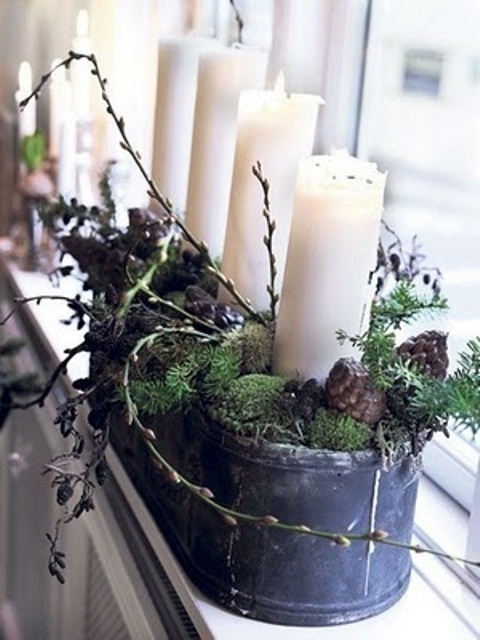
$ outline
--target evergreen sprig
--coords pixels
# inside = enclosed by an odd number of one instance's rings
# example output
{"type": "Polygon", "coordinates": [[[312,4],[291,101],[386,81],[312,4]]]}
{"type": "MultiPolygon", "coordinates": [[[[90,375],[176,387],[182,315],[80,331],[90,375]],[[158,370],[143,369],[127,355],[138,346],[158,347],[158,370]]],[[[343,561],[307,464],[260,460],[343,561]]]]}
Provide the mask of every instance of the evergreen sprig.
{"type": "Polygon", "coordinates": [[[480,429],[480,336],[468,342],[465,350],[459,354],[458,366],[454,373],[443,382],[426,376],[421,376],[416,382],[411,400],[411,406],[413,411],[428,421],[441,421],[461,430],[470,429],[474,436],[480,429]]]}
{"type": "Polygon", "coordinates": [[[207,370],[201,384],[201,389],[202,395],[207,401],[211,399],[222,395],[228,387],[232,380],[236,378],[240,375],[241,367],[241,362],[237,355],[233,350],[222,346],[212,350],[207,370]]]}
{"type": "Polygon", "coordinates": [[[412,281],[404,280],[397,282],[392,290],[385,298],[373,303],[371,321],[373,327],[383,327],[386,329],[398,329],[404,324],[409,324],[423,315],[433,315],[437,313],[448,309],[447,299],[437,294],[435,294],[429,298],[418,294],[416,290],[415,285],[412,281]]]}

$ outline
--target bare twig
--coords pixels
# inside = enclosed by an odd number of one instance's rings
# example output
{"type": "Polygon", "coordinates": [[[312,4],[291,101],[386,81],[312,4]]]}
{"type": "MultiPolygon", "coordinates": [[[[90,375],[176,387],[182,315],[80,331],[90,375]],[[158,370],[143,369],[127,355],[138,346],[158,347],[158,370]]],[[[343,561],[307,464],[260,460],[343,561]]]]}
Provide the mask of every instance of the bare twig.
{"type": "Polygon", "coordinates": [[[57,300],[67,302],[69,303],[70,308],[75,309],[76,308],[91,319],[95,317],[88,308],[80,300],[66,296],[60,295],[39,295],[41,296],[23,297],[19,297],[14,299],[15,304],[8,314],[1,319],[0,320],[0,326],[4,326],[9,319],[16,314],[19,308],[25,304],[33,302],[39,304],[44,300],[57,300]]]}
{"type": "Polygon", "coordinates": [[[35,405],[41,406],[46,398],[49,394],[58,378],[66,372],[66,368],[69,362],[79,353],[86,350],[84,341],[70,350],[67,355],[57,366],[46,383],[41,393],[31,400],[24,402],[13,402],[9,405],[11,409],[26,409],[35,405]]]}
{"type": "Polygon", "coordinates": [[[120,134],[120,145],[131,157],[148,186],[147,194],[154,200],[158,202],[166,214],[168,219],[175,223],[181,231],[184,237],[204,258],[209,270],[217,280],[234,298],[240,307],[244,309],[251,318],[262,324],[266,324],[265,320],[261,314],[254,309],[249,300],[244,297],[236,288],[232,279],[226,277],[210,255],[207,244],[195,237],[185,225],[181,217],[174,212],[172,202],[162,193],[153,180],[148,174],[142,163],[140,153],[133,148],[127,135],[124,119],[117,114],[107,92],[107,80],[102,76],[95,54],[86,54],[69,51],[68,57],[61,61],[48,73],[42,76],[40,82],[26,98],[19,103],[22,110],[31,99],[38,98],[43,87],[50,79],[55,70],[63,66],[68,68],[72,61],[87,60],[92,66],[92,73],[96,78],[100,87],[102,100],[106,105],[106,111],[113,120],[120,134]]]}
{"type": "Polygon", "coordinates": [[[276,263],[276,259],[273,248],[273,238],[276,227],[276,222],[271,216],[269,196],[270,185],[268,181],[263,175],[260,162],[256,162],[258,163],[251,168],[254,175],[260,183],[263,191],[263,208],[262,213],[266,221],[267,227],[267,234],[264,236],[263,241],[267,249],[269,260],[269,265],[270,281],[267,285],[267,290],[270,300],[270,315],[273,323],[276,319],[276,308],[279,300],[279,296],[275,289],[275,281],[277,274],[276,263]]]}
{"type": "Polygon", "coordinates": [[[243,34],[244,22],[240,12],[236,4],[235,0],[230,0],[230,4],[232,9],[234,13],[235,20],[237,24],[237,42],[242,45],[243,42],[243,34]]]}

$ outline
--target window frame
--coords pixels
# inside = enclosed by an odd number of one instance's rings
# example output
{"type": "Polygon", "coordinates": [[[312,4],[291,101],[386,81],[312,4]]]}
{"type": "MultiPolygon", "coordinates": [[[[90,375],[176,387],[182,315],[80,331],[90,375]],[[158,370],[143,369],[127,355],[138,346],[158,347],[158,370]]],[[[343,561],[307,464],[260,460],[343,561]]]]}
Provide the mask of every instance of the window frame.
{"type": "MultiPolygon", "coordinates": [[[[467,538],[465,556],[480,561],[480,536],[474,532],[480,530],[480,462],[478,442],[476,447],[460,436],[460,432],[452,432],[450,438],[444,438],[439,434],[427,446],[423,454],[423,471],[426,477],[432,480],[438,487],[464,510],[467,516],[467,538]]],[[[359,156],[368,159],[368,140],[371,129],[375,124],[368,110],[368,101],[378,100],[377,82],[381,64],[381,44],[378,35],[389,7],[381,0],[372,0],[365,43],[366,58],[362,99],[359,109],[357,138],[359,142],[357,152],[359,156]]],[[[480,590],[480,568],[465,565],[468,569],[468,575],[472,576],[480,590]]],[[[435,533],[428,524],[426,533],[429,539],[435,541],[435,533]]],[[[441,549],[446,552],[453,552],[453,549],[441,549]]]]}

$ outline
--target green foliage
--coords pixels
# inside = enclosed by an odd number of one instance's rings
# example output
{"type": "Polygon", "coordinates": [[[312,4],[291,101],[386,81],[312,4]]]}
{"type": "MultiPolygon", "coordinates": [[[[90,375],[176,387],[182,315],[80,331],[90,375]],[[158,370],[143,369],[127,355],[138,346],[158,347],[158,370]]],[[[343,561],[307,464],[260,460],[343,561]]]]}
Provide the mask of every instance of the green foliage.
{"type": "Polygon", "coordinates": [[[426,421],[442,421],[446,424],[449,420],[452,426],[461,429],[470,429],[475,435],[480,428],[480,336],[468,342],[464,351],[460,354],[456,371],[443,382],[424,376],[418,375],[411,387],[413,391],[411,401],[412,411],[426,421]]]}
{"type": "Polygon", "coordinates": [[[111,175],[112,169],[114,162],[111,162],[107,167],[102,173],[99,182],[99,190],[102,202],[106,210],[109,214],[111,219],[113,220],[115,219],[116,209],[115,200],[114,202],[110,181],[111,183],[111,175]]]}
{"type": "Polygon", "coordinates": [[[371,325],[373,328],[396,329],[400,328],[403,324],[407,324],[426,314],[432,315],[440,311],[445,311],[448,307],[446,299],[437,294],[433,295],[429,298],[420,295],[416,292],[414,283],[407,280],[398,282],[388,295],[372,305],[371,316],[371,325]]]}
{"type": "Polygon", "coordinates": [[[337,339],[342,343],[347,340],[361,351],[361,362],[368,368],[373,382],[379,389],[388,389],[398,378],[401,365],[394,356],[396,337],[394,331],[424,315],[447,310],[447,304],[445,299],[436,294],[429,298],[420,296],[416,293],[414,283],[406,280],[397,282],[395,286],[387,296],[372,305],[370,326],[363,335],[348,336],[344,331],[337,331],[337,339]]]}
{"type": "Polygon", "coordinates": [[[34,171],[40,169],[43,163],[45,155],[45,138],[42,132],[37,132],[30,135],[24,136],[21,143],[21,148],[20,152],[22,160],[29,171],[34,171]]]}
{"type": "Polygon", "coordinates": [[[361,351],[361,361],[368,369],[374,385],[380,389],[386,389],[392,384],[395,374],[392,368],[393,362],[393,355],[395,348],[395,335],[392,331],[384,330],[382,327],[372,324],[367,332],[361,335],[353,336],[349,336],[343,331],[337,331],[337,339],[342,343],[347,340],[361,351]]]}
{"type": "MultiPolygon", "coordinates": [[[[240,364],[235,354],[229,349],[188,341],[171,341],[169,346],[161,344],[161,364],[152,371],[149,380],[145,379],[145,374],[131,382],[131,395],[135,404],[148,414],[163,414],[173,411],[185,411],[194,403],[220,396],[240,372],[240,364]]],[[[159,355],[160,351],[154,351],[155,357],[159,355]]]]}
{"type": "Polygon", "coordinates": [[[462,378],[467,377],[472,379],[473,384],[477,383],[477,388],[480,388],[480,335],[467,342],[465,350],[459,354],[458,363],[458,368],[454,377],[458,377],[462,378]]]}
{"type": "Polygon", "coordinates": [[[239,435],[257,439],[261,438],[273,442],[291,443],[295,438],[295,434],[291,431],[284,412],[279,409],[279,402],[285,382],[281,377],[263,374],[250,374],[233,379],[223,395],[216,398],[209,408],[211,416],[225,428],[239,435]]]}
{"type": "Polygon", "coordinates": [[[180,411],[187,410],[196,394],[192,379],[192,371],[188,364],[184,365],[174,365],[169,369],[165,378],[152,380],[150,381],[141,379],[135,380],[130,383],[130,394],[136,406],[140,407],[142,413],[151,414],[149,415],[159,414],[163,415],[171,411],[180,411]]]}
{"type": "Polygon", "coordinates": [[[171,411],[187,410],[197,395],[196,380],[199,371],[202,367],[202,360],[203,356],[201,350],[194,350],[184,358],[170,365],[163,376],[148,380],[140,378],[131,382],[130,393],[135,404],[141,408],[145,413],[152,414],[158,413],[165,414],[171,411]]]}
{"type": "Polygon", "coordinates": [[[218,397],[226,391],[233,380],[239,376],[241,363],[236,353],[232,349],[221,347],[211,349],[211,357],[201,385],[201,390],[203,395],[207,400],[218,397]]]}
{"type": "Polygon", "coordinates": [[[371,440],[372,434],[371,428],[366,424],[358,421],[348,415],[344,415],[332,410],[327,409],[323,407],[317,410],[315,417],[310,427],[309,444],[311,448],[347,452],[363,450],[367,448],[371,440]]]}

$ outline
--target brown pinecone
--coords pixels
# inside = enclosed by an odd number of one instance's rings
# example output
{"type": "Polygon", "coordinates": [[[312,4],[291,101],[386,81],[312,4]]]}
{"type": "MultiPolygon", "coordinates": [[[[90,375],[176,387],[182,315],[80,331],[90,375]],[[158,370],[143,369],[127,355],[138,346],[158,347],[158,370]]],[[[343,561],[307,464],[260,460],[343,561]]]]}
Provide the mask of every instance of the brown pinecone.
{"type": "Polygon", "coordinates": [[[366,367],[352,358],[341,358],[335,364],[329,374],[325,384],[326,403],[328,407],[350,415],[357,420],[371,424],[377,423],[383,416],[385,409],[385,394],[380,390],[374,387],[368,371],[366,367]]]}
{"type": "Polygon", "coordinates": [[[439,331],[429,330],[418,335],[410,337],[397,348],[396,352],[406,364],[412,363],[416,364],[420,372],[438,379],[442,380],[446,377],[449,364],[447,348],[447,334],[439,331]]]}

